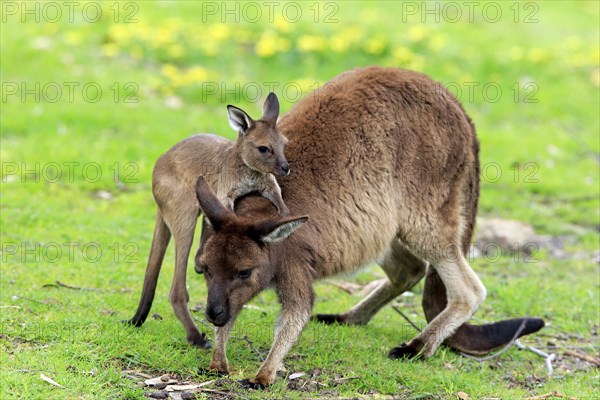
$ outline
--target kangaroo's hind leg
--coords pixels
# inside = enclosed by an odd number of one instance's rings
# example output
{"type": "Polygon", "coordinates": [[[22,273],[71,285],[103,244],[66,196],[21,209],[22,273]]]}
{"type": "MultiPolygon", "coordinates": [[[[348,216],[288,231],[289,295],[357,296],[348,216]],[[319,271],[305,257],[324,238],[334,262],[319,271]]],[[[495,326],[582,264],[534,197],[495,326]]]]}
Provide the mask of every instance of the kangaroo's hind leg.
{"type": "Polygon", "coordinates": [[[204,334],[200,333],[194,322],[188,307],[189,295],[186,285],[186,279],[188,259],[193,242],[194,234],[200,209],[197,201],[190,191],[190,198],[184,197],[179,198],[176,203],[176,207],[171,207],[169,215],[165,219],[173,235],[175,246],[175,267],[173,280],[169,295],[169,299],[175,314],[183,325],[186,333],[187,341],[192,345],[204,348],[209,348],[210,344],[205,338],[204,334]]]}
{"type": "Polygon", "coordinates": [[[380,263],[381,266],[388,278],[386,279],[366,297],[349,311],[343,314],[319,314],[315,316],[316,320],[327,323],[339,323],[351,325],[364,325],[382,308],[400,294],[410,289],[423,278],[427,264],[415,256],[398,240],[394,240],[392,243],[388,252],[380,263]]]}

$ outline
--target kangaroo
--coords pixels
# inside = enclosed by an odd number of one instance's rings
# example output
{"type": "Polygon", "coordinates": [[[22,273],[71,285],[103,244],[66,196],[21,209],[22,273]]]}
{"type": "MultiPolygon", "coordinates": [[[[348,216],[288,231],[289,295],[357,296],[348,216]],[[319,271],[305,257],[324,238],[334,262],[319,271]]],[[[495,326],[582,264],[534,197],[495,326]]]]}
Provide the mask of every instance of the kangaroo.
{"type": "Polygon", "coordinates": [[[284,154],[284,146],[288,140],[275,128],[279,112],[279,103],[275,94],[270,92],[263,106],[263,117],[255,121],[239,108],[228,105],[229,124],[239,133],[237,141],[233,142],[215,135],[207,134],[196,135],[179,142],[157,160],[153,172],[152,186],[154,198],[158,206],[155,228],[140,301],[136,313],[129,323],[139,327],[145,322],[151,307],[161,265],[172,234],[175,242],[175,270],[169,298],[175,313],[184,326],[188,342],[193,345],[208,348],[210,344],[195,326],[187,305],[189,298],[186,286],[186,275],[187,263],[200,210],[193,188],[199,175],[203,175],[217,194],[220,202],[232,210],[236,198],[253,191],[257,191],[274,203],[281,215],[288,215],[289,211],[281,197],[281,191],[273,174],[284,176],[290,173],[290,168],[284,154]]]}
{"type": "Polygon", "coordinates": [[[482,354],[506,344],[515,338],[541,329],[545,322],[536,318],[521,318],[477,326],[466,323],[487,295],[485,287],[465,259],[474,227],[479,193],[478,143],[474,126],[458,101],[442,85],[419,73],[399,69],[371,67],[346,72],[295,105],[278,123],[278,127],[290,140],[285,152],[296,173],[280,180],[285,202],[304,215],[280,216],[269,202],[252,194],[239,199],[233,212],[220,203],[203,177],[197,180],[196,194],[210,227],[203,232],[200,247],[195,258],[197,269],[204,273],[208,289],[206,319],[217,327],[211,368],[225,374],[229,369],[225,348],[233,324],[243,305],[264,289],[274,287],[282,304],[270,352],[255,376],[246,383],[252,387],[265,387],[273,382],[280,364],[310,318],[314,297],[312,285],[315,280],[377,262],[386,273],[387,279],[362,301],[346,313],[314,316],[316,320],[328,323],[365,324],[385,305],[425,277],[423,305],[428,323],[424,330],[411,341],[392,348],[387,356],[393,358],[430,357],[442,343],[471,354],[482,354]]]}

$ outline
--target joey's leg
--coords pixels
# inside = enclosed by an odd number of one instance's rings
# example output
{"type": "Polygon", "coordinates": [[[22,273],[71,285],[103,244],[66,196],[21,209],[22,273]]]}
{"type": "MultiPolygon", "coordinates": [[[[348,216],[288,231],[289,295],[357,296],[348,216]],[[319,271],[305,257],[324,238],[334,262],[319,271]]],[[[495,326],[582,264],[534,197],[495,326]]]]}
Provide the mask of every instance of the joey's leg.
{"type": "Polygon", "coordinates": [[[147,266],[144,278],[142,293],[137,310],[133,318],[127,322],[137,327],[141,326],[145,321],[150,311],[154,296],[161,267],[171,236],[168,226],[164,222],[160,209],[157,213],[154,232],[150,252],[148,259],[147,266]]]}
{"type": "Polygon", "coordinates": [[[417,283],[421,280],[425,273],[427,264],[409,252],[407,248],[396,239],[391,245],[388,252],[380,263],[388,278],[380,283],[371,293],[349,311],[343,314],[320,314],[316,315],[315,319],[322,322],[331,323],[336,322],[351,325],[364,325],[383,307],[403,292],[409,290],[417,283]]]}
{"type": "Polygon", "coordinates": [[[304,327],[310,318],[314,295],[312,289],[312,280],[306,277],[302,277],[294,280],[289,278],[288,283],[278,283],[278,291],[282,305],[280,313],[276,324],[273,343],[269,354],[254,378],[250,380],[250,385],[266,387],[271,384],[274,380],[276,373],[284,358],[292,346],[297,340],[304,327]]]}
{"type": "Polygon", "coordinates": [[[275,177],[271,173],[265,177],[266,182],[264,186],[261,191],[261,195],[269,200],[277,207],[279,215],[286,216],[290,215],[290,211],[284,202],[282,198],[282,194],[281,189],[277,182],[275,177]]]}
{"type": "Polygon", "coordinates": [[[413,357],[421,354],[427,357],[433,354],[442,342],[455,333],[458,328],[470,318],[485,298],[486,292],[485,288],[464,257],[458,246],[445,247],[445,254],[438,256],[434,262],[434,267],[445,287],[447,295],[447,305],[426,327],[417,337],[408,343],[391,350],[389,355],[393,358],[406,357],[413,357]]]}
{"type": "Polygon", "coordinates": [[[194,322],[188,307],[189,295],[186,285],[186,280],[187,266],[190,250],[193,243],[194,232],[196,225],[199,211],[197,207],[197,201],[188,200],[190,201],[180,201],[177,218],[172,218],[169,222],[175,243],[175,267],[173,280],[169,295],[169,299],[176,315],[183,325],[186,333],[187,341],[192,345],[204,348],[209,348],[210,344],[205,338],[204,334],[200,333],[194,322]],[[189,206],[185,209],[180,209],[186,205],[189,206]]]}

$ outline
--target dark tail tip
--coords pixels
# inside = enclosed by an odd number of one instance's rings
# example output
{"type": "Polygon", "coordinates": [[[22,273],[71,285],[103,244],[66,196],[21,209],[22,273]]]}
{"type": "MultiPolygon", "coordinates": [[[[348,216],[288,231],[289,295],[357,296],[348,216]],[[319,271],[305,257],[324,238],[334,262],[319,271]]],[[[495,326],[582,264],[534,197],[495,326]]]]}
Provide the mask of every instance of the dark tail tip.
{"type": "Polygon", "coordinates": [[[446,343],[451,347],[467,354],[476,355],[482,355],[504,346],[518,338],[538,331],[544,327],[544,321],[539,318],[519,318],[500,321],[490,324],[475,326],[477,325],[464,324],[459,329],[446,343]]]}

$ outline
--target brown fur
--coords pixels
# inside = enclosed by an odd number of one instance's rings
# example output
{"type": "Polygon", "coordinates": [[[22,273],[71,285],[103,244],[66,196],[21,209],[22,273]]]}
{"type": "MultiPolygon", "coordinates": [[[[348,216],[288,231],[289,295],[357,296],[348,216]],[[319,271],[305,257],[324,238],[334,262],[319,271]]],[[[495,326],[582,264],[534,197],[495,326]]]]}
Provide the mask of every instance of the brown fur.
{"type": "Polygon", "coordinates": [[[163,258],[171,236],[174,235],[176,266],[169,298],[175,313],[184,326],[188,340],[191,344],[208,348],[209,344],[195,326],[187,306],[189,296],[186,287],[186,268],[195,228],[200,209],[194,193],[194,186],[199,175],[203,175],[216,193],[220,201],[232,210],[236,198],[253,191],[257,191],[274,203],[283,215],[288,215],[289,211],[281,197],[281,191],[273,174],[282,176],[289,174],[289,165],[284,155],[284,147],[287,140],[275,127],[279,112],[279,104],[276,96],[271,92],[264,103],[262,119],[255,121],[239,108],[228,106],[230,123],[239,133],[238,141],[233,142],[215,135],[205,134],[193,136],[178,143],[158,159],[154,167],[152,184],[154,197],[158,207],[155,229],[140,302],[135,315],[129,322],[137,327],[142,325],[150,310],[163,258]],[[258,150],[262,145],[270,151],[264,155],[258,150]]]}
{"type": "MultiPolygon", "coordinates": [[[[196,258],[197,265],[207,274],[208,291],[207,318],[218,326],[216,347],[211,366],[221,372],[228,372],[225,345],[233,322],[244,303],[265,288],[275,287],[282,305],[271,351],[251,383],[262,386],[272,383],[277,368],[310,317],[313,300],[312,282],[316,279],[348,271],[378,261],[389,278],[362,302],[347,313],[327,318],[351,324],[366,323],[380,308],[422,279],[429,267],[424,302],[429,324],[414,340],[390,351],[390,357],[432,355],[440,344],[455,333],[472,315],[485,297],[485,289],[464,257],[474,227],[478,192],[478,146],[473,126],[458,102],[443,86],[418,73],[403,70],[372,67],[345,72],[322,89],[304,99],[279,121],[278,128],[290,139],[286,152],[295,174],[280,180],[286,202],[292,209],[307,215],[309,219],[278,216],[269,202],[252,195],[239,199],[235,214],[220,205],[203,179],[198,180],[197,196],[215,230],[206,233],[196,258]],[[241,277],[240,270],[252,269],[249,277],[241,277]]],[[[478,337],[473,347],[463,335],[454,343],[466,350],[488,344],[485,337],[478,337]]],[[[509,341],[516,331],[514,324],[503,324],[501,337],[509,341]]]]}

